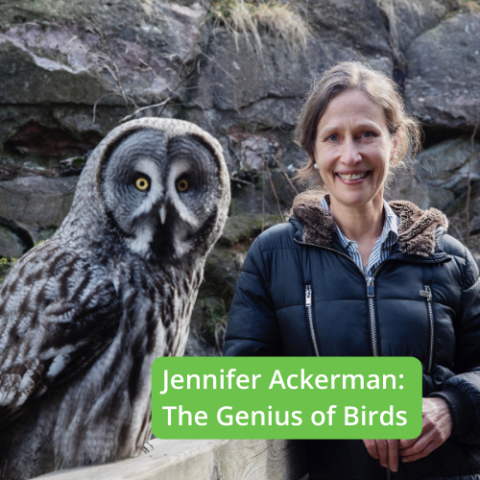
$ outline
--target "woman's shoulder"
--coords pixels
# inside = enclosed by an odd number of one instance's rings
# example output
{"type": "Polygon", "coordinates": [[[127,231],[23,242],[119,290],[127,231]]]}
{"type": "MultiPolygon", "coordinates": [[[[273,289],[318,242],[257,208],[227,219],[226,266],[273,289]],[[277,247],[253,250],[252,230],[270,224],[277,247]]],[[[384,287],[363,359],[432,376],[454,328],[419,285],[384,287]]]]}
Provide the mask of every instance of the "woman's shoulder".
{"type": "Polygon", "coordinates": [[[465,256],[466,247],[458,240],[449,234],[447,232],[444,228],[438,226],[436,233],[436,242],[439,248],[448,254],[457,257],[464,258],[465,256]]]}
{"type": "Polygon", "coordinates": [[[462,243],[446,232],[444,228],[438,227],[436,234],[436,239],[437,247],[452,257],[452,259],[463,269],[463,283],[467,286],[475,282],[479,275],[479,272],[477,264],[468,248],[462,243]]]}
{"type": "Polygon", "coordinates": [[[242,271],[247,271],[251,273],[266,272],[268,269],[267,265],[278,264],[289,265],[293,258],[291,254],[293,250],[298,249],[299,245],[294,241],[295,231],[295,227],[290,223],[282,223],[269,228],[258,236],[250,247],[244,262],[242,271]],[[275,261],[279,254],[282,258],[280,262],[275,261]]]}
{"type": "Polygon", "coordinates": [[[468,260],[468,257],[471,255],[467,247],[461,242],[448,233],[446,229],[442,227],[437,227],[436,232],[436,243],[438,248],[446,253],[451,256],[457,257],[461,259],[468,260]]]}
{"type": "Polygon", "coordinates": [[[263,253],[269,250],[287,249],[292,248],[297,248],[294,238],[298,228],[291,223],[281,223],[269,228],[260,234],[256,239],[254,243],[259,250],[263,253]]]}

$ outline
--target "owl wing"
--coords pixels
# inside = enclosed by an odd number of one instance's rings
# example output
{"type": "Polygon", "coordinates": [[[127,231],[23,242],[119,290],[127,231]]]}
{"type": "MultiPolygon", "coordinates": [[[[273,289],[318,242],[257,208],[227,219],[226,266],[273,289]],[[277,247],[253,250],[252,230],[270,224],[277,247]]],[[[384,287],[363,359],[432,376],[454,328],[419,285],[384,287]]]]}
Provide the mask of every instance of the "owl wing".
{"type": "Polygon", "coordinates": [[[83,257],[77,252],[57,248],[49,242],[33,250],[19,261],[6,278],[0,288],[0,425],[7,423],[20,414],[28,402],[41,395],[47,390],[66,381],[89,366],[108,346],[116,333],[122,311],[122,306],[113,283],[106,275],[105,268],[83,257]]]}

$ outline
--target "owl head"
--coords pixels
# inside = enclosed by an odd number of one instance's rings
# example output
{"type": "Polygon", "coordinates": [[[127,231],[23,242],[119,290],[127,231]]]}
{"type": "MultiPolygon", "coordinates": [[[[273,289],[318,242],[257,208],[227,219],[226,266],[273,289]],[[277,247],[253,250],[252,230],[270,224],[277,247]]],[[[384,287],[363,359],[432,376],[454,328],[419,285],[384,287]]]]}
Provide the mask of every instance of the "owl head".
{"type": "Polygon", "coordinates": [[[95,205],[92,214],[97,222],[101,219],[117,240],[133,254],[151,260],[179,259],[186,258],[193,252],[205,255],[219,236],[226,220],[230,197],[229,176],[219,143],[210,135],[195,125],[185,121],[155,118],[145,118],[129,122],[113,130],[97,147],[88,161],[78,185],[70,216],[76,216],[95,205]]]}

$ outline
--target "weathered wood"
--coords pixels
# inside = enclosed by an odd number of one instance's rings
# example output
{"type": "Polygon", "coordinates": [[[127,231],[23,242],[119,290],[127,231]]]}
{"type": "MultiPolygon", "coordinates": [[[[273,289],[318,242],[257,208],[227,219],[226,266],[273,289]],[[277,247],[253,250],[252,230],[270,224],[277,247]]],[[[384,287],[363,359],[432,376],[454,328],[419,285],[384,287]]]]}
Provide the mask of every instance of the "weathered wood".
{"type": "Polygon", "coordinates": [[[299,442],[280,440],[165,440],[155,439],[150,442],[152,447],[148,453],[135,458],[114,463],[59,471],[37,477],[46,480],[108,480],[112,479],[125,480],[300,480],[305,474],[305,461],[299,442]]]}

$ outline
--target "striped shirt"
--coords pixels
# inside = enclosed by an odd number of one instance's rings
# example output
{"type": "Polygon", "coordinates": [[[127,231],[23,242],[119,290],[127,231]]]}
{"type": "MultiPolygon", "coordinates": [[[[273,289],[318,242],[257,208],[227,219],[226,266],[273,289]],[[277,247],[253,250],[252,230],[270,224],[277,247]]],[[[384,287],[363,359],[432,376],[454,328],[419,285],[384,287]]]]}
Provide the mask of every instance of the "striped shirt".
{"type": "MultiPolygon", "coordinates": [[[[383,199],[385,214],[385,220],[382,232],[377,239],[370,256],[367,267],[363,266],[357,243],[347,238],[342,232],[339,227],[335,223],[337,234],[341,244],[345,248],[352,259],[367,277],[371,276],[375,270],[390,254],[394,246],[398,240],[398,228],[400,221],[386,201],[383,199]]],[[[331,202],[326,194],[319,205],[330,213],[329,202],[331,202]]]]}

